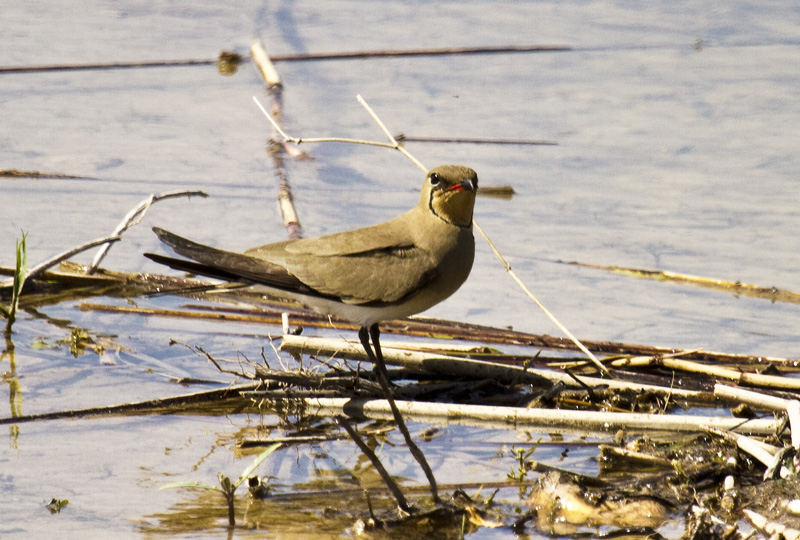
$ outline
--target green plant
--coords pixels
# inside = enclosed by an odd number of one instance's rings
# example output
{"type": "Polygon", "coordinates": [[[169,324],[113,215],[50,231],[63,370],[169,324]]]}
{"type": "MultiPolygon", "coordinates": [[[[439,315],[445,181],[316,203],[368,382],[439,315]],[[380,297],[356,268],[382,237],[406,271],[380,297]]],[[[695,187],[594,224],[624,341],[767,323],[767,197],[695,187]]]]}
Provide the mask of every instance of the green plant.
{"type": "Polygon", "coordinates": [[[13,278],[12,295],[11,305],[7,309],[0,305],[0,310],[7,320],[6,325],[5,333],[10,335],[12,326],[16,319],[16,315],[19,301],[19,297],[27,275],[27,260],[26,241],[27,233],[23,232],[21,241],[17,241],[16,246],[16,264],[13,278]]]}
{"type": "Polygon", "coordinates": [[[524,481],[529,469],[527,462],[528,459],[538,447],[539,441],[528,449],[518,448],[514,448],[512,445],[511,452],[516,456],[517,462],[517,466],[516,470],[512,467],[511,471],[506,475],[510,479],[520,482],[524,481]]]}
{"type": "Polygon", "coordinates": [[[55,514],[60,513],[61,510],[69,504],[68,499],[62,499],[52,498],[50,502],[45,507],[50,511],[51,514],[55,514]]]}
{"type": "Polygon", "coordinates": [[[220,492],[225,496],[228,508],[228,520],[230,528],[235,525],[234,501],[234,495],[236,490],[268,456],[282,445],[276,442],[255,458],[253,462],[244,470],[235,482],[231,482],[230,478],[226,476],[222,473],[218,473],[219,487],[199,482],[177,482],[164,485],[160,489],[180,488],[201,489],[216,491],[220,492]]]}
{"type": "Polygon", "coordinates": [[[87,348],[95,343],[93,339],[87,330],[79,327],[75,327],[71,329],[69,337],[60,339],[58,341],[59,345],[67,344],[69,347],[70,353],[76,358],[85,353],[87,348]]]}

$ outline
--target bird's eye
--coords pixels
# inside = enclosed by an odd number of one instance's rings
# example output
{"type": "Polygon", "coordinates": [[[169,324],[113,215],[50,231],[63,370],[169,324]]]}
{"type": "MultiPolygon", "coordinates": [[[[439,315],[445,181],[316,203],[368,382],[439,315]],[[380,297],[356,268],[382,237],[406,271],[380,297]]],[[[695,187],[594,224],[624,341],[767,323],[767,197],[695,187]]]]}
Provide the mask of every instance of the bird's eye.
{"type": "Polygon", "coordinates": [[[438,184],[440,182],[440,178],[439,174],[434,172],[429,175],[429,180],[430,184],[434,186],[438,184]]]}

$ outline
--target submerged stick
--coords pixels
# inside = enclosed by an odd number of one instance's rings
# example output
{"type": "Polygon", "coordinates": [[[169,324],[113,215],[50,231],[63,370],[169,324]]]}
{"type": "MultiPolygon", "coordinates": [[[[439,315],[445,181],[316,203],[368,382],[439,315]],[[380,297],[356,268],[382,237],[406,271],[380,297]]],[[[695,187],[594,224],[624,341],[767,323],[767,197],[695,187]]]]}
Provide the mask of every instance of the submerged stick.
{"type": "Polygon", "coordinates": [[[188,406],[207,403],[217,403],[222,400],[240,397],[239,392],[258,389],[261,383],[255,383],[193,393],[165,398],[101,407],[60,411],[13,417],[0,418],[0,424],[14,424],[45,420],[72,419],[99,416],[114,416],[156,413],[165,409],[172,409],[185,411],[188,406]]]}
{"type": "MultiPolygon", "coordinates": [[[[302,231],[300,221],[293,201],[293,197],[283,157],[284,151],[288,150],[287,144],[279,145],[273,136],[268,143],[268,152],[272,158],[275,174],[279,180],[278,202],[285,227],[290,240],[302,238],[302,231]]],[[[258,107],[267,117],[278,134],[284,134],[280,126],[282,122],[282,97],[283,85],[280,77],[261,40],[255,40],[250,49],[251,55],[267,86],[267,90],[271,101],[271,113],[264,108],[255,96],[253,98],[258,107]]]]}
{"type": "Polygon", "coordinates": [[[0,171],[0,178],[31,178],[54,179],[73,179],[88,180],[93,178],[82,176],[78,176],[59,173],[49,173],[37,171],[25,171],[14,169],[4,169],[0,171]]]}
{"type": "MultiPolygon", "coordinates": [[[[385,494],[388,488],[381,486],[362,488],[363,487],[304,490],[292,490],[291,492],[270,494],[270,500],[290,500],[306,498],[335,497],[348,497],[360,494],[385,494]]],[[[454,492],[461,490],[501,489],[526,487],[535,484],[538,480],[518,480],[506,481],[471,482],[467,481],[454,483],[441,484],[442,490],[454,492]]],[[[429,490],[428,485],[404,485],[405,493],[422,493],[429,490]]],[[[418,512],[415,516],[424,517],[424,511],[421,516],[418,512]]]]}
{"type": "MultiPolygon", "coordinates": [[[[568,45],[510,45],[508,46],[492,46],[404,49],[395,49],[342,52],[314,53],[297,53],[272,56],[272,61],[277,62],[360,59],[378,57],[425,56],[476,54],[490,54],[552,52],[562,52],[574,50],[568,45]]],[[[180,59],[172,60],[66,64],[60,65],[18,66],[6,66],[0,67],[0,73],[19,73],[48,71],[93,70],[169,67],[180,67],[217,64],[219,59],[180,59]]]]}
{"type": "Polygon", "coordinates": [[[269,56],[261,40],[256,38],[253,42],[250,48],[251,57],[259,70],[269,90],[272,91],[282,86],[282,81],[269,56]]]}
{"type": "Polygon", "coordinates": [[[583,263],[570,260],[567,264],[588,268],[605,270],[622,275],[639,278],[693,285],[726,292],[736,295],[741,295],[766,299],[772,302],[783,302],[800,304],[800,293],[773,287],[766,287],[734,281],[711,278],[673,272],[631,268],[583,263]]]}

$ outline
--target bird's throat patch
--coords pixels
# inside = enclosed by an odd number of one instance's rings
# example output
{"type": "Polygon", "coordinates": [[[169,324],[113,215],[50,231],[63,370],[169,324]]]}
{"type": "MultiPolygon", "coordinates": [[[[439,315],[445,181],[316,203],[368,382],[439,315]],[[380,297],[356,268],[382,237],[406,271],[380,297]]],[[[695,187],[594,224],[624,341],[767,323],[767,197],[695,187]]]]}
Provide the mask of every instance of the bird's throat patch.
{"type": "Polygon", "coordinates": [[[438,217],[447,223],[461,227],[467,227],[471,226],[475,196],[472,192],[462,189],[455,189],[451,188],[446,191],[435,192],[431,194],[429,205],[432,212],[438,217]]]}

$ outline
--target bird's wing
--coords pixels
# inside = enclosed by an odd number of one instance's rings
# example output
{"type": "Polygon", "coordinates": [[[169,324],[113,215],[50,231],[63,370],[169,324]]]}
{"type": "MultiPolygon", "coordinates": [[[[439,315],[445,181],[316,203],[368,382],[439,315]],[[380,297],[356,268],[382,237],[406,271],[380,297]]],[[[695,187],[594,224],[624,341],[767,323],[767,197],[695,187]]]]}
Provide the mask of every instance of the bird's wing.
{"type": "Polygon", "coordinates": [[[310,294],[315,292],[281,266],[258,258],[219,249],[197,243],[160,228],[152,228],[161,241],[168,245],[178,254],[188,258],[195,262],[179,260],[152,254],[144,254],[155,261],[178,269],[225,280],[241,280],[265,285],[289,291],[310,294]]]}
{"type": "Polygon", "coordinates": [[[247,250],[244,254],[272,261],[282,258],[284,254],[303,254],[319,256],[354,255],[380,250],[391,249],[397,246],[405,246],[413,244],[412,230],[414,217],[411,211],[401,215],[389,221],[373,226],[318,237],[301,239],[269,244],[247,250]]]}
{"type": "Polygon", "coordinates": [[[171,268],[193,274],[206,276],[225,281],[239,281],[242,277],[232,273],[218,268],[214,268],[208,265],[189,260],[170,257],[152,253],[144,253],[145,257],[153,261],[171,268]]]}
{"type": "Polygon", "coordinates": [[[290,252],[286,247],[306,240],[283,242],[254,249],[242,254],[222,250],[197,243],[159,228],[153,228],[158,237],[178,254],[191,259],[194,263],[156,255],[146,254],[153,260],[180,269],[221,279],[246,281],[296,293],[339,300],[351,304],[389,304],[400,301],[423,287],[438,275],[435,263],[427,252],[411,244],[389,245],[385,242],[375,249],[344,254],[319,255],[306,249],[290,252]]]}
{"type": "Polygon", "coordinates": [[[337,297],[343,302],[350,304],[368,304],[373,305],[390,304],[401,301],[412,295],[438,276],[436,265],[429,253],[413,245],[384,248],[345,255],[318,256],[307,254],[288,255],[284,262],[288,270],[306,285],[323,294],[337,297]]]}
{"type": "Polygon", "coordinates": [[[281,265],[306,285],[323,294],[337,297],[347,304],[380,304],[397,302],[412,294],[436,277],[436,263],[430,253],[418,247],[411,233],[416,217],[413,210],[387,222],[370,227],[319,237],[270,244],[249,250],[244,253],[281,265]]]}

